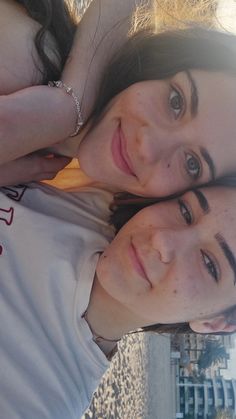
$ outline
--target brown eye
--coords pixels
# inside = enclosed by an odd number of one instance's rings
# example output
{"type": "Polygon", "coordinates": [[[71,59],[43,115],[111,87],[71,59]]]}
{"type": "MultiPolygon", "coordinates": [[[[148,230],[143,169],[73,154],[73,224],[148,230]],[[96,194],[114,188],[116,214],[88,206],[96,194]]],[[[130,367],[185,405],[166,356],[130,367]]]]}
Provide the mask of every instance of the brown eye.
{"type": "Polygon", "coordinates": [[[219,280],[219,273],[216,266],[210,256],[205,252],[201,249],[200,250],[203,262],[208,272],[213,278],[217,283],[219,280]]]}
{"type": "Polygon", "coordinates": [[[182,112],[184,107],[184,101],[182,96],[176,89],[172,88],[169,98],[169,104],[174,113],[175,118],[177,119],[182,112]]]}
{"type": "Polygon", "coordinates": [[[186,170],[192,179],[196,180],[200,177],[201,171],[201,165],[199,159],[194,155],[189,153],[185,153],[186,166],[186,170]]]}
{"type": "Polygon", "coordinates": [[[187,225],[191,225],[193,222],[193,217],[192,213],[190,209],[187,205],[182,199],[178,199],[178,203],[181,215],[185,221],[187,225]]]}

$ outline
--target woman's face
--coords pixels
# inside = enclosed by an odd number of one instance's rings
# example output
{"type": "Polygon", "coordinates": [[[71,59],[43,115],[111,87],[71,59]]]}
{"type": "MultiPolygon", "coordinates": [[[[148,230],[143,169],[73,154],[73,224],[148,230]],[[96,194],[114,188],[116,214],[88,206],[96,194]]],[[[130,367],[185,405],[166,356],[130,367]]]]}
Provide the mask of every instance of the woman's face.
{"type": "Polygon", "coordinates": [[[85,136],[79,148],[79,158],[82,169],[90,176],[98,181],[108,183],[121,190],[126,190],[136,194],[154,196],[165,196],[206,182],[236,169],[235,157],[236,149],[236,78],[221,73],[194,70],[179,73],[169,79],[136,83],[115,97],[108,106],[96,126],[91,128],[85,136]]]}
{"type": "Polygon", "coordinates": [[[187,192],[181,198],[153,205],[142,210],[123,227],[101,257],[97,268],[98,280],[108,296],[112,298],[120,307],[138,318],[142,326],[154,323],[174,323],[209,318],[236,304],[236,211],[236,190],[224,188],[206,188],[199,190],[187,192]]]}

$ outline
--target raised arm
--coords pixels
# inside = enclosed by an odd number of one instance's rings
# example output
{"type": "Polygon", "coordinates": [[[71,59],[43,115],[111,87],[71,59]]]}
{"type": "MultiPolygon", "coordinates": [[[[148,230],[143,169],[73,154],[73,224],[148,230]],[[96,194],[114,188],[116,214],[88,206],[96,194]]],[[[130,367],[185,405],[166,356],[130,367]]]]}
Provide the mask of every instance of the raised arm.
{"type": "Polygon", "coordinates": [[[70,56],[62,74],[62,78],[65,83],[72,86],[79,96],[82,106],[83,117],[86,120],[90,114],[95,100],[102,75],[113,54],[118,50],[125,41],[131,26],[133,14],[138,7],[150,1],[146,0],[93,0],[79,24],[70,56]]]}
{"type": "MultiPolygon", "coordinates": [[[[26,154],[64,140],[73,132],[76,124],[76,112],[74,100],[63,89],[51,88],[47,86],[38,86],[25,89],[12,94],[0,97],[0,164],[6,163],[26,154]]],[[[62,77],[64,82],[71,86],[82,102],[83,119],[87,119],[92,108],[96,94],[96,88],[100,81],[102,72],[112,54],[125,40],[130,27],[131,15],[139,1],[131,0],[93,0],[93,1],[78,27],[72,51],[64,70],[62,77]]]]}

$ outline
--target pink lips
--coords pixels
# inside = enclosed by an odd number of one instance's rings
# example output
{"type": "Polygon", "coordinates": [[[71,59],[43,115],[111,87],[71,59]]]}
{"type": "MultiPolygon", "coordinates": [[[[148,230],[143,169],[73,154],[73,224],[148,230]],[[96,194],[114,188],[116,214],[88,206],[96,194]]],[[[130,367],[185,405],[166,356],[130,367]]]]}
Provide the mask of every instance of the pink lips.
{"type": "Polygon", "coordinates": [[[132,241],[129,249],[130,256],[136,271],[137,271],[140,276],[148,282],[152,289],[152,285],[147,275],[141,260],[140,259],[136,249],[132,241]]]}
{"type": "Polygon", "coordinates": [[[111,149],[114,162],[119,169],[125,173],[130,175],[135,176],[135,174],[132,168],[132,165],[126,149],[126,143],[120,124],[116,130],[112,139],[111,149]]]}

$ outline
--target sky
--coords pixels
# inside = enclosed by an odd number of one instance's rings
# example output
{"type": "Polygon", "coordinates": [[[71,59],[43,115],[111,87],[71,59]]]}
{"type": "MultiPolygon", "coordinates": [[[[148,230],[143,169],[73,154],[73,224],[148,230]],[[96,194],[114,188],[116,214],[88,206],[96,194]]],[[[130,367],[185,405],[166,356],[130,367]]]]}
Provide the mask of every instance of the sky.
{"type": "Polygon", "coordinates": [[[217,15],[218,19],[223,22],[222,23],[224,28],[230,31],[236,32],[236,0],[219,0],[218,7],[217,15]]]}
{"type": "Polygon", "coordinates": [[[235,348],[231,350],[230,351],[230,359],[228,362],[228,369],[226,370],[221,370],[221,372],[224,377],[224,378],[228,379],[232,378],[236,379],[236,335],[234,340],[235,342],[235,348]]]}

